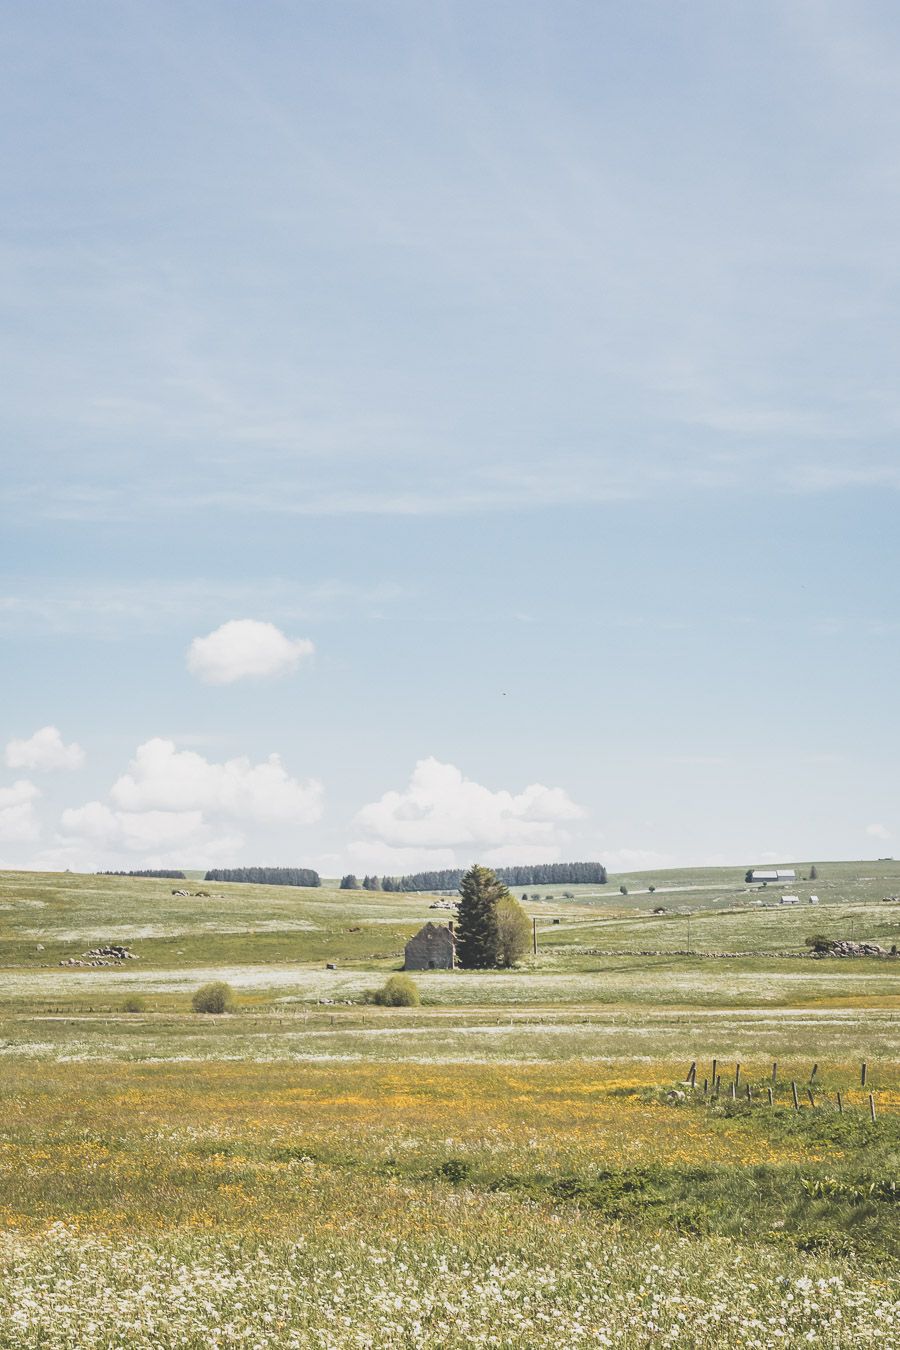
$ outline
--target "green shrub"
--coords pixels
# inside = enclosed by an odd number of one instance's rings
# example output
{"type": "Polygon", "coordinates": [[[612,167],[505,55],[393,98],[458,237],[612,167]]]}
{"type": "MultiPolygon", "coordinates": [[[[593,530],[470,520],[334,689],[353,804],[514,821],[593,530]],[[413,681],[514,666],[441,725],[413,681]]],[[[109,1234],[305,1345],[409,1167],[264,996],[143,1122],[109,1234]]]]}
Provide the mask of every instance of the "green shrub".
{"type": "Polygon", "coordinates": [[[495,907],[499,952],[499,961],[503,966],[512,967],[528,949],[531,944],[532,926],[530,919],[519,903],[509,894],[498,899],[495,907]]]}
{"type": "Polygon", "coordinates": [[[421,1002],[419,991],[415,981],[407,974],[397,974],[390,977],[382,988],[374,994],[373,1001],[381,1006],[402,1007],[408,1007],[419,1006],[421,1002]]]}
{"type": "Polygon", "coordinates": [[[144,999],[139,996],[131,995],[124,999],[122,1006],[122,1011],[126,1013],[139,1013],[145,1011],[145,1004],[144,999]]]}
{"type": "Polygon", "coordinates": [[[835,940],[825,935],[818,934],[805,938],[805,945],[813,949],[816,953],[825,954],[829,953],[835,945],[835,940]]]}
{"type": "Polygon", "coordinates": [[[232,1011],[234,1006],[234,999],[233,992],[227,983],[220,981],[214,981],[199,988],[194,994],[192,1000],[192,1007],[195,1012],[213,1014],[221,1014],[232,1011]]]}

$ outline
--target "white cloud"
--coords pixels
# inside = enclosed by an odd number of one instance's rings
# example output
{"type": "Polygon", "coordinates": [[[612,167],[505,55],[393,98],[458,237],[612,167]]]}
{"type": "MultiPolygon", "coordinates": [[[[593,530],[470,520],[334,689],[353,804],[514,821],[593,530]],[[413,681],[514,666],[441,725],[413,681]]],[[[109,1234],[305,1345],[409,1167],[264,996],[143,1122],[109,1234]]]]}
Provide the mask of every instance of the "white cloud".
{"type": "Polygon", "coordinates": [[[63,830],[67,835],[129,850],[143,851],[149,848],[166,849],[185,843],[194,843],[203,829],[204,823],[201,811],[164,811],[126,812],[113,810],[99,801],[92,801],[81,807],[64,811],[61,820],[63,830]]]}
{"type": "Polygon", "coordinates": [[[272,623],[243,619],[228,621],[206,636],[195,638],[188,651],[187,664],[189,671],[204,682],[215,684],[228,684],[244,678],[262,678],[283,676],[293,671],[302,660],[310,658],[314,651],[314,643],[304,638],[290,639],[272,623]]]}
{"type": "Polygon", "coordinates": [[[892,836],[891,832],[882,824],[878,823],[873,823],[866,826],[866,834],[877,839],[886,840],[890,839],[892,836]]]}
{"type": "Polygon", "coordinates": [[[107,802],[96,800],[64,811],[54,860],[67,866],[200,866],[233,862],[245,846],[244,824],[298,826],[314,823],[322,814],[322,785],[315,780],[299,780],[289,775],[276,754],[256,765],[244,757],[215,764],[194,751],[178,750],[174,742],[157,737],[139,746],[126,772],[112,785],[107,802]]]}
{"type": "Polygon", "coordinates": [[[11,739],[5,747],[5,761],[8,767],[42,771],[79,768],[85,761],[85,753],[77,743],[64,744],[59,728],[49,725],[37,730],[29,739],[11,739]]]}
{"type": "Polygon", "coordinates": [[[254,766],[246,756],[215,764],[194,751],[178,751],[173,741],[155,738],[139,746],[128,772],[115,782],[109,794],[113,805],[123,811],[193,811],[263,824],[278,823],[310,824],[321,818],[323,787],[317,780],[298,780],[288,775],[276,753],[254,766]]]}
{"type": "Polygon", "coordinates": [[[397,867],[403,864],[440,867],[463,864],[477,857],[496,863],[543,861],[558,857],[560,846],[568,840],[563,823],[583,819],[586,813],[561,789],[532,784],[516,795],[506,790],[494,791],[464,777],[458,767],[430,758],[419,761],[405,790],[390,791],[360,811],[356,820],[370,839],[356,841],[349,849],[354,860],[388,858],[397,867]]]}
{"type": "Polygon", "coordinates": [[[34,802],[41,794],[36,785],[26,780],[18,780],[12,786],[0,788],[0,842],[25,842],[37,839],[40,833],[40,826],[34,811],[34,802]]]}

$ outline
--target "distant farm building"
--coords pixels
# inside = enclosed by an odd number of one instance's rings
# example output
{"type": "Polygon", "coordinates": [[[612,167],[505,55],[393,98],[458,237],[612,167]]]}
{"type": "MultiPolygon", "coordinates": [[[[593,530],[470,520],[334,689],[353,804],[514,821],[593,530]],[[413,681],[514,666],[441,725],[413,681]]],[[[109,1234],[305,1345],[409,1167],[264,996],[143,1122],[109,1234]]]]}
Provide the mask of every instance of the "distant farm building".
{"type": "Polygon", "coordinates": [[[404,970],[453,969],[456,963],[456,939],[453,922],[445,926],[429,922],[406,944],[404,970]]]}
{"type": "Polygon", "coordinates": [[[819,905],[819,899],[818,895],[809,895],[809,904],[814,905],[819,905]]]}
{"type": "Polygon", "coordinates": [[[785,905],[796,905],[800,903],[800,898],[796,895],[782,895],[780,898],[780,904],[785,905]]]}
{"type": "Polygon", "coordinates": [[[796,869],[749,869],[745,877],[746,883],[751,884],[776,883],[796,880],[796,869]]]}

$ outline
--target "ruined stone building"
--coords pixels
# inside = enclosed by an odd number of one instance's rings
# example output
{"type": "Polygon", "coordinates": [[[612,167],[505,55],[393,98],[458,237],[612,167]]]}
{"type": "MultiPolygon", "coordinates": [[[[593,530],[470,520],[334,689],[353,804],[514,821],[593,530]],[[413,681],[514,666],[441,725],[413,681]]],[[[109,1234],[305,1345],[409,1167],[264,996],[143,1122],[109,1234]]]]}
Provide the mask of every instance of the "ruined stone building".
{"type": "Polygon", "coordinates": [[[404,970],[453,969],[456,963],[456,940],[453,923],[438,925],[430,921],[406,944],[404,970]]]}

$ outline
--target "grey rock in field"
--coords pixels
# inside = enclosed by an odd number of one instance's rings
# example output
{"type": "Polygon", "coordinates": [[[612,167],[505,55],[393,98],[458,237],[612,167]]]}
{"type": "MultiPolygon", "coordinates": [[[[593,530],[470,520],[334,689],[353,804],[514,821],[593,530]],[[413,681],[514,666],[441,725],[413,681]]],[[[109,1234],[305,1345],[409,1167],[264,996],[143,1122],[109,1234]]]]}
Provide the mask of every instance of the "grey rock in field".
{"type": "Polygon", "coordinates": [[[842,940],[831,944],[830,948],[826,955],[843,958],[865,956],[883,957],[888,955],[887,951],[877,943],[842,940]]]}
{"type": "Polygon", "coordinates": [[[128,948],[119,944],[108,944],[85,952],[81,958],[73,958],[64,959],[59,962],[60,966],[79,967],[101,967],[117,965],[126,960],[140,959],[133,953],[128,948]]]}
{"type": "Polygon", "coordinates": [[[335,963],[330,963],[326,963],[325,969],[332,971],[336,969],[335,963]]]}

